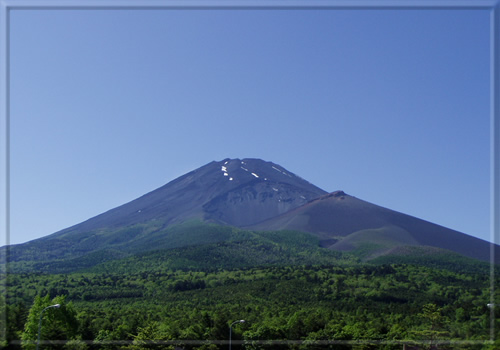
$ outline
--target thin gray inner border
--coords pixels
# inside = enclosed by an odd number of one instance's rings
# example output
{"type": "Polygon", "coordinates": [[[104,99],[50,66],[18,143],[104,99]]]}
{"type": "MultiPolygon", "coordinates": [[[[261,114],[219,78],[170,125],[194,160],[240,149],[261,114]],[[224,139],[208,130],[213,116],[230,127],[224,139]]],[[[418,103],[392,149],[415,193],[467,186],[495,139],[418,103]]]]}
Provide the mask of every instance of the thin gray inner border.
{"type": "MultiPolygon", "coordinates": [[[[123,10],[142,9],[146,10],[173,9],[216,9],[221,10],[228,9],[255,9],[270,10],[274,9],[305,10],[432,10],[490,10],[490,170],[490,235],[491,243],[490,248],[490,324],[490,342],[494,341],[495,310],[494,285],[495,276],[494,261],[494,244],[500,244],[500,159],[500,99],[498,95],[500,91],[500,0],[309,0],[193,0],[75,0],[70,2],[47,0],[0,0],[0,107],[0,139],[0,163],[0,197],[4,197],[0,202],[0,223],[0,247],[10,245],[10,76],[10,10],[55,10],[59,9],[88,10],[123,10]]],[[[0,324],[5,325],[0,331],[0,341],[6,337],[6,315],[0,316],[0,324]]],[[[8,264],[1,262],[0,267],[0,274],[8,274],[8,264]]]]}

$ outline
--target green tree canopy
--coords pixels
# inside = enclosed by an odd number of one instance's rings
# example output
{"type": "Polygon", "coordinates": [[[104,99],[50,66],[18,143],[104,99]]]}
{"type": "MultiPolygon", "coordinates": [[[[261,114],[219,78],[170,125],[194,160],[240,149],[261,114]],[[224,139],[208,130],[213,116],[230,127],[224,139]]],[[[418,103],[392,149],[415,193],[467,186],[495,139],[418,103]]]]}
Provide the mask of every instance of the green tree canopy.
{"type": "Polygon", "coordinates": [[[78,321],[75,309],[71,303],[66,303],[65,296],[56,296],[51,300],[48,294],[43,298],[39,296],[35,297],[34,303],[29,312],[22,336],[22,348],[29,350],[36,349],[36,345],[38,336],[38,331],[40,324],[40,348],[47,349],[68,349],[66,346],[69,340],[77,340],[78,336],[78,321]],[[56,304],[60,304],[59,308],[49,308],[42,312],[47,307],[56,304]]]}

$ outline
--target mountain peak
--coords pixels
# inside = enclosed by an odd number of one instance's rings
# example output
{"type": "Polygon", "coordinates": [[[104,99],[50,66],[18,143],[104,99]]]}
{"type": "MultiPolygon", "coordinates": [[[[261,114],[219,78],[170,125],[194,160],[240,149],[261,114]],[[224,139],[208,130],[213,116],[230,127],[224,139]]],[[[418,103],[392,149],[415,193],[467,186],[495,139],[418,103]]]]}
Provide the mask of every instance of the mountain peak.
{"type": "Polygon", "coordinates": [[[238,226],[244,226],[259,222],[302,205],[313,199],[318,198],[326,192],[277,164],[259,159],[254,158],[234,159],[227,158],[217,163],[218,181],[223,177],[225,184],[221,184],[225,189],[216,191],[218,195],[211,198],[203,204],[204,220],[238,226]]]}
{"type": "Polygon", "coordinates": [[[173,180],[166,184],[134,200],[67,229],[55,233],[56,236],[65,236],[78,232],[86,232],[135,225],[155,220],[162,223],[163,227],[193,219],[237,226],[253,224],[293,209],[325,194],[325,191],[313,185],[277,164],[255,158],[233,159],[227,158],[220,161],[213,161],[173,180]]]}
{"type": "Polygon", "coordinates": [[[259,179],[265,181],[289,181],[283,179],[289,179],[298,178],[296,175],[277,164],[259,159],[255,158],[233,159],[227,158],[219,162],[215,162],[220,168],[221,175],[225,177],[229,181],[234,181],[236,180],[245,182],[250,180],[259,179]]]}

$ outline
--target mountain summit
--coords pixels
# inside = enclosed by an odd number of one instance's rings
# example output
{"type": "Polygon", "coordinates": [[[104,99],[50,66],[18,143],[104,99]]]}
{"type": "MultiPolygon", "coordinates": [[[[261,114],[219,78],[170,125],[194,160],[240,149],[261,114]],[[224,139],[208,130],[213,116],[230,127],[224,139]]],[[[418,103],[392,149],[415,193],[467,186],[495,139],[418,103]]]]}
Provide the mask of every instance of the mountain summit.
{"type": "Polygon", "coordinates": [[[162,221],[165,226],[193,219],[198,219],[209,222],[237,226],[249,225],[284,213],[328,192],[313,185],[280,166],[276,164],[258,159],[225,159],[221,161],[214,161],[186,174],[139,198],[56,234],[60,236],[70,232],[92,230],[103,228],[116,228],[146,222],[154,219],[162,221]]]}
{"type": "MultiPolygon", "coordinates": [[[[90,261],[108,258],[113,254],[119,257],[141,251],[203,244],[224,241],[218,234],[210,236],[215,229],[191,228],[189,236],[178,230],[173,235],[176,225],[192,222],[219,225],[257,231],[273,231],[288,230],[301,231],[315,236],[323,247],[339,251],[364,252],[364,258],[369,259],[390,254],[402,254],[416,247],[422,252],[449,251],[477,259],[489,261],[490,244],[474,237],[401,213],[369,203],[340,191],[328,193],[277,164],[257,159],[225,159],[211,162],[176,179],[159,188],[136,199],[83,222],[45,237],[26,243],[9,247],[9,261],[14,262],[28,261],[32,263],[58,261],[90,261]]],[[[500,250],[495,245],[495,261],[500,263],[500,250]]]]}

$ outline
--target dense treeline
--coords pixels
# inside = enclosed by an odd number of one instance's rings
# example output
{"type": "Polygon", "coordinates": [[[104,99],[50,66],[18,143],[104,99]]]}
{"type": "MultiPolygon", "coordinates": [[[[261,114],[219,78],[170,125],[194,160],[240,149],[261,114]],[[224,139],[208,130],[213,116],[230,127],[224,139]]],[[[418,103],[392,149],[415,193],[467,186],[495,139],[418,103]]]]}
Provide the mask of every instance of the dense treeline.
{"type": "Polygon", "coordinates": [[[186,349],[218,349],[228,347],[229,327],[233,321],[244,319],[245,323],[234,324],[232,330],[233,349],[401,349],[404,344],[413,344],[422,348],[477,349],[493,349],[499,345],[490,343],[490,283],[487,271],[472,274],[407,264],[397,264],[344,266],[320,265],[268,266],[228,269],[138,269],[127,272],[95,272],[60,274],[9,274],[4,280],[7,284],[3,298],[7,325],[4,346],[8,349],[34,349],[39,315],[43,307],[58,303],[62,308],[46,310],[42,338],[60,341],[42,344],[44,349],[173,349],[177,346],[186,349]]]}

